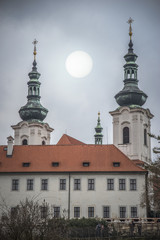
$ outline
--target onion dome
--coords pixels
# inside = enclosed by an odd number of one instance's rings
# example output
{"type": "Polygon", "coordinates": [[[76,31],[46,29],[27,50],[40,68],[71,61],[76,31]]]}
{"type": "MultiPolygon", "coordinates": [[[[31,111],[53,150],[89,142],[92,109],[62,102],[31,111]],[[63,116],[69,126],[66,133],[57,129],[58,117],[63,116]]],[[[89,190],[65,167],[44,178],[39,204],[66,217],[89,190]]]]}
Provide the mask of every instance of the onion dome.
{"type": "Polygon", "coordinates": [[[38,79],[39,79],[40,75],[37,70],[36,55],[37,54],[36,49],[36,44],[38,43],[35,39],[33,43],[34,45],[34,50],[33,55],[34,53],[34,58],[32,70],[28,75],[30,79],[28,83],[28,95],[27,97],[28,101],[26,105],[20,108],[19,113],[22,120],[27,121],[38,121],[42,122],[45,118],[48,112],[48,110],[41,105],[40,100],[40,84],[41,84],[38,79]]]}
{"type": "Polygon", "coordinates": [[[141,106],[146,102],[147,96],[144,92],[139,89],[138,84],[137,76],[138,66],[136,63],[137,56],[133,51],[132,33],[132,30],[131,23],[134,21],[130,18],[128,21],[129,25],[130,23],[129,32],[130,40],[128,46],[129,46],[128,53],[124,56],[126,63],[124,66],[124,87],[120,92],[115,95],[115,98],[117,102],[120,106],[132,106],[136,105],[137,106],[141,106]]]}
{"type": "Polygon", "coordinates": [[[95,144],[102,144],[103,137],[102,132],[103,128],[101,127],[100,120],[100,113],[99,111],[98,116],[97,125],[95,129],[96,133],[94,136],[95,138],[95,144]]]}

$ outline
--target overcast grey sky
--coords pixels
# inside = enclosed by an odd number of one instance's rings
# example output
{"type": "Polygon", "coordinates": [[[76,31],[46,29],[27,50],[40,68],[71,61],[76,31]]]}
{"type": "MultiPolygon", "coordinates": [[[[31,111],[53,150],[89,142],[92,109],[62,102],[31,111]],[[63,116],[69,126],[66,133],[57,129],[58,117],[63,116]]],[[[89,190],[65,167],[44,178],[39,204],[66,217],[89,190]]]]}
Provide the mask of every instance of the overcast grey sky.
{"type": "Polygon", "coordinates": [[[24,1],[22,0],[1,0],[0,3],[0,144],[6,144],[6,139],[9,135],[13,136],[13,132],[10,126],[16,124],[21,120],[18,113],[19,108],[26,104],[28,74],[31,70],[33,59],[33,47],[32,42],[35,37],[38,41],[37,50],[37,56],[38,70],[41,74],[40,80],[41,84],[41,102],[43,106],[50,110],[45,120],[55,130],[52,134],[52,138],[51,142],[55,145],[64,132],[86,143],[94,143],[94,128],[97,123],[97,112],[101,111],[101,122],[103,127],[104,143],[112,143],[112,119],[108,112],[115,110],[118,106],[114,98],[115,94],[121,90],[123,86],[123,66],[125,62],[123,56],[127,53],[129,40],[127,20],[131,17],[134,19],[133,28],[133,35],[134,51],[138,56],[137,62],[139,66],[138,74],[139,84],[139,88],[149,96],[143,108],[149,108],[152,113],[155,117],[152,121],[152,133],[159,134],[159,127],[160,112],[159,102],[160,88],[160,0],[51,0],[41,1],[31,0],[24,1]],[[65,61],[68,55],[75,50],[80,50],[88,52],[93,60],[93,70],[87,77],[80,79],[71,77],[65,70],[65,61]]]}

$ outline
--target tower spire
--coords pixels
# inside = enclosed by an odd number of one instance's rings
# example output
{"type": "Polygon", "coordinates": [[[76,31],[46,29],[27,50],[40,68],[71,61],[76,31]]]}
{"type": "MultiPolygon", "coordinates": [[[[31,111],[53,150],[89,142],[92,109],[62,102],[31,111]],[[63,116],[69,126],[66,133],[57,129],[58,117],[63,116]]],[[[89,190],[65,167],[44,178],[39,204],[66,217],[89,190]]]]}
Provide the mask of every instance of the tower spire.
{"type": "Polygon", "coordinates": [[[28,101],[26,105],[20,108],[19,113],[22,120],[27,121],[38,121],[42,122],[45,118],[48,112],[48,110],[41,105],[40,100],[40,85],[41,83],[39,81],[40,73],[38,73],[37,68],[36,58],[37,52],[36,46],[38,42],[36,39],[33,42],[34,48],[33,52],[34,58],[32,70],[28,75],[30,79],[28,83],[28,95],[27,97],[28,101]]]}
{"type": "Polygon", "coordinates": [[[138,66],[136,63],[137,56],[133,51],[132,34],[133,36],[132,30],[132,26],[133,20],[131,17],[127,22],[129,25],[129,32],[130,40],[128,45],[129,45],[128,53],[124,56],[126,63],[124,66],[124,87],[120,92],[115,95],[115,98],[117,102],[120,106],[128,106],[132,107],[137,106],[141,106],[146,102],[147,96],[144,92],[139,89],[138,84],[137,74],[138,70],[138,66]]]}
{"type": "Polygon", "coordinates": [[[102,132],[103,128],[101,127],[100,120],[100,112],[98,112],[98,116],[97,125],[95,129],[96,133],[94,136],[95,138],[95,144],[97,145],[98,144],[102,144],[103,138],[102,132]]]}

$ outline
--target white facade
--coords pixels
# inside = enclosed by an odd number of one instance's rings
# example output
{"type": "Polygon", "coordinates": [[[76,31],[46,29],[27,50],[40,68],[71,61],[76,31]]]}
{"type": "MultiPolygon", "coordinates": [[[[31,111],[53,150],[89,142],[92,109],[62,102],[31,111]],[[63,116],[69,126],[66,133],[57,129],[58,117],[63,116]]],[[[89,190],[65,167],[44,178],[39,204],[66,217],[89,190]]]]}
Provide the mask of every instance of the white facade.
{"type": "Polygon", "coordinates": [[[16,125],[13,125],[12,127],[14,131],[14,144],[17,145],[49,145],[50,143],[50,134],[54,129],[50,127],[47,123],[33,122],[22,121],[16,125]],[[24,144],[24,141],[27,141],[27,144],[24,144]]]}
{"type": "Polygon", "coordinates": [[[43,173],[28,173],[10,174],[12,173],[5,174],[1,173],[0,178],[0,187],[1,197],[0,202],[4,197],[5,201],[8,206],[15,207],[21,201],[27,198],[37,200],[41,204],[45,199],[45,202],[49,203],[54,211],[54,207],[60,207],[60,212],[61,216],[68,217],[68,211],[69,213],[69,217],[74,218],[74,208],[79,207],[80,214],[79,217],[89,217],[88,212],[88,208],[91,207],[94,212],[92,217],[104,217],[104,207],[109,207],[109,218],[120,218],[120,208],[124,206],[126,210],[125,217],[128,218],[132,217],[131,208],[136,208],[137,212],[137,217],[142,218],[146,218],[146,208],[140,207],[142,193],[145,191],[145,174],[143,173],[106,173],[43,173]],[[48,180],[47,190],[41,190],[41,182],[43,178],[48,180]],[[107,179],[113,179],[114,183],[114,190],[108,190],[107,179]],[[27,190],[27,179],[33,179],[33,190],[27,190]],[[94,190],[88,190],[88,179],[94,179],[94,190]],[[125,190],[119,190],[119,179],[125,179],[125,190]],[[132,179],[136,180],[136,190],[130,190],[130,180],[132,179]],[[60,190],[60,179],[66,179],[66,185],[64,190],[60,190]],[[75,186],[74,179],[80,179],[80,190],[75,190],[75,186]],[[12,181],[16,179],[19,182],[17,190],[13,190],[12,181]]]}
{"type": "Polygon", "coordinates": [[[153,116],[148,109],[144,109],[140,107],[135,108],[131,108],[124,106],[123,106],[114,111],[110,112],[113,118],[113,144],[116,146],[126,155],[132,160],[142,160],[142,161],[150,163],[151,161],[151,147],[150,138],[148,134],[150,133],[150,120],[153,116]],[[123,130],[126,126],[129,130],[129,141],[128,143],[124,143],[123,134],[123,130]]]}

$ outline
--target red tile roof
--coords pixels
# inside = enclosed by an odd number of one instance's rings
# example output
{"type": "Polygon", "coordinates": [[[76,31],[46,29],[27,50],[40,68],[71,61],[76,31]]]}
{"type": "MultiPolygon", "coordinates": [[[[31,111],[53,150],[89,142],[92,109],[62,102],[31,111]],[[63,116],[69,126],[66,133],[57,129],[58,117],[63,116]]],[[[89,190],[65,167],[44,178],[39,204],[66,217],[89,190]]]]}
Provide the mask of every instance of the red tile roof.
{"type": "Polygon", "coordinates": [[[74,138],[69,136],[66,134],[64,134],[60,139],[57,144],[58,145],[83,145],[86,144],[74,138]]]}
{"type": "MultiPolygon", "coordinates": [[[[3,149],[7,146],[0,146],[0,173],[9,172],[138,172],[145,173],[146,171],[140,167],[135,165],[134,163],[117,148],[113,145],[92,145],[82,144],[78,145],[76,144],[64,145],[60,145],[61,141],[63,143],[66,141],[62,140],[66,137],[63,136],[57,145],[34,145],[18,146],[14,146],[13,153],[12,157],[6,157],[7,151],[3,149]],[[59,162],[59,167],[52,167],[52,162],[59,162]],[[113,162],[120,162],[120,167],[113,167],[113,162]],[[23,167],[24,162],[28,162],[30,163],[29,167],[23,167]],[[91,164],[87,167],[83,166],[83,162],[88,162],[91,164]]],[[[66,136],[72,141],[70,137],[66,136]]],[[[73,140],[74,144],[77,142],[73,140]]]]}

